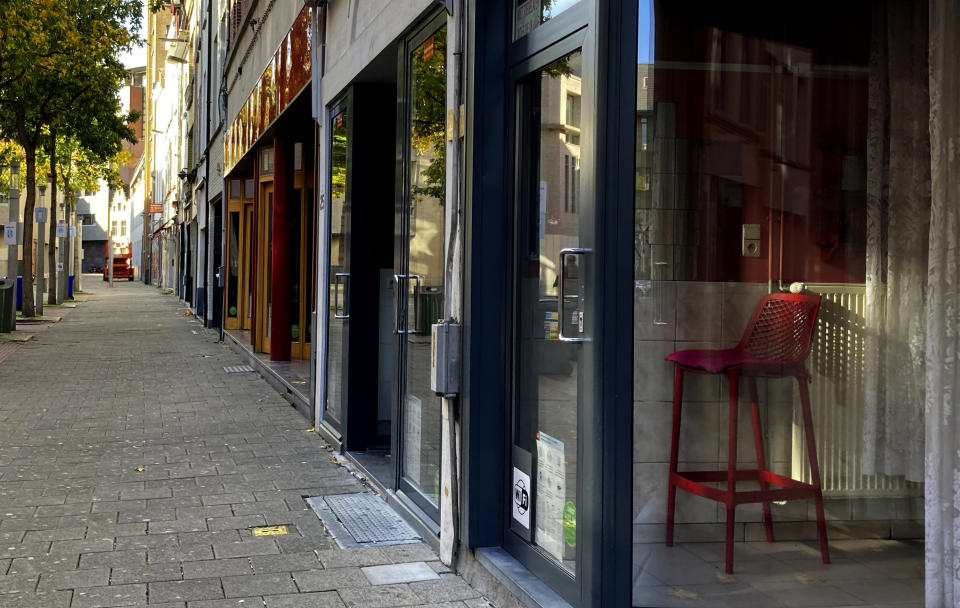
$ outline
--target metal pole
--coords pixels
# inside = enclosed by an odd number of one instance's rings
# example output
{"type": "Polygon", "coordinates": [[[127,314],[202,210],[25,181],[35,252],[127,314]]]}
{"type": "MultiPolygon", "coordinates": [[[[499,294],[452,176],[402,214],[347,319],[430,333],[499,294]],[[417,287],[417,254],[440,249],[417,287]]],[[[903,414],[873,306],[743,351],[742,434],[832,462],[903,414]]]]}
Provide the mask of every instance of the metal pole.
{"type": "MultiPolygon", "coordinates": [[[[67,280],[70,270],[68,265],[69,253],[68,251],[70,243],[69,236],[69,207],[65,200],[61,205],[64,225],[64,236],[59,238],[59,265],[57,279],[58,277],[58,293],[57,302],[60,303],[67,297],[67,280]]],[[[57,201],[51,201],[54,205],[57,201]]]]}
{"type": "Polygon", "coordinates": [[[114,189],[111,185],[108,192],[108,207],[107,230],[107,255],[108,281],[109,287],[113,287],[113,233],[111,220],[112,216],[112,210],[114,198],[114,189]]]}
{"type": "MultiPolygon", "coordinates": [[[[38,239],[36,261],[37,259],[36,284],[36,298],[35,307],[37,316],[43,316],[43,305],[45,280],[44,277],[45,271],[44,266],[45,256],[44,252],[45,240],[44,222],[38,222],[38,239]]],[[[40,198],[38,208],[44,208],[44,200],[46,192],[46,186],[42,184],[39,188],[40,198]]],[[[25,221],[32,221],[36,218],[24,218],[25,221]]],[[[45,220],[45,216],[40,218],[45,220]]]]}
{"type": "MultiPolygon", "coordinates": [[[[15,160],[10,164],[9,200],[9,221],[16,226],[19,221],[20,207],[19,209],[20,186],[19,182],[20,174],[20,169],[19,162],[15,160]]],[[[16,291],[16,286],[19,268],[19,248],[18,244],[8,245],[8,261],[7,272],[10,279],[14,281],[16,291]]],[[[10,315],[11,313],[13,320],[10,326],[12,331],[16,329],[16,307],[15,304],[11,307],[10,315]]],[[[17,296],[15,290],[14,298],[17,296]]]]}

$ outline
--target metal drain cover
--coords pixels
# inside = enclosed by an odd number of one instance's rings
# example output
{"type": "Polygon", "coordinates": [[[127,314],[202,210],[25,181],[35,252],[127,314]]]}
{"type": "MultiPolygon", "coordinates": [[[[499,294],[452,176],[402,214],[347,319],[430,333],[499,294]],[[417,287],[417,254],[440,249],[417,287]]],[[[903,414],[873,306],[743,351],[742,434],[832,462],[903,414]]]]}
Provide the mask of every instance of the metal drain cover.
{"type": "Polygon", "coordinates": [[[239,365],[235,366],[226,366],[223,368],[226,373],[235,373],[250,372],[254,372],[254,370],[251,366],[247,365],[239,365]]]}
{"type": "Polygon", "coordinates": [[[307,498],[307,502],[324,523],[342,548],[413,543],[420,541],[421,537],[396,513],[381,499],[370,493],[355,493],[323,496],[307,498]]]}

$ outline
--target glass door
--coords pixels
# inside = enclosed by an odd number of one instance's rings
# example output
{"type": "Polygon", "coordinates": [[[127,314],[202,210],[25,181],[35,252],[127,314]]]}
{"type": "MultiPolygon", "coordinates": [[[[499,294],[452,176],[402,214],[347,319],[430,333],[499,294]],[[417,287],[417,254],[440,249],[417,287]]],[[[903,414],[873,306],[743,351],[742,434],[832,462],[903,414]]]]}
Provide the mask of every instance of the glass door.
{"type": "Polygon", "coordinates": [[[328,277],[329,307],[327,313],[327,362],[326,379],[327,389],[324,418],[337,430],[341,429],[346,392],[346,383],[348,344],[350,260],[349,256],[350,238],[349,225],[350,203],[348,149],[348,101],[344,101],[341,106],[332,110],[331,134],[330,207],[328,253],[328,277]]]}
{"type": "Polygon", "coordinates": [[[433,21],[406,45],[407,102],[403,119],[405,148],[403,174],[404,186],[398,225],[399,264],[396,269],[397,305],[397,334],[399,338],[399,381],[401,420],[398,441],[400,445],[400,489],[431,516],[438,519],[440,475],[440,430],[441,400],[429,387],[431,325],[442,316],[443,271],[446,90],[446,29],[442,18],[433,21]]]}
{"type": "MultiPolygon", "coordinates": [[[[514,234],[512,412],[509,490],[511,501],[506,545],[529,568],[567,597],[577,597],[580,555],[578,540],[578,513],[582,505],[583,420],[590,405],[592,376],[588,365],[597,346],[591,318],[594,262],[592,206],[581,191],[581,149],[585,136],[581,115],[584,80],[582,50],[575,48],[565,54],[531,61],[515,82],[516,139],[515,160],[515,230],[514,234]]],[[[564,46],[576,46],[569,39],[564,46]]]]}
{"type": "Polygon", "coordinates": [[[272,312],[272,300],[271,287],[272,265],[273,203],[273,182],[266,182],[261,187],[261,199],[259,224],[258,275],[258,299],[256,316],[258,321],[256,329],[258,339],[257,350],[266,353],[270,353],[270,344],[272,312]]]}

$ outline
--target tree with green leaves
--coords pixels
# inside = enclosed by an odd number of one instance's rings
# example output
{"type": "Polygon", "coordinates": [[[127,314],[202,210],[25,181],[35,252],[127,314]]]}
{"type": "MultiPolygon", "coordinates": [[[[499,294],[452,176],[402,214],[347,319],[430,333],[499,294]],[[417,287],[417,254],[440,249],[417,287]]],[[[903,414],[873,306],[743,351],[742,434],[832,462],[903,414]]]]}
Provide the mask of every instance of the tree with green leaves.
{"type": "MultiPolygon", "coordinates": [[[[15,140],[23,149],[25,160],[23,311],[28,317],[36,313],[32,291],[33,277],[25,270],[33,267],[33,213],[36,202],[38,149],[44,148],[51,158],[54,180],[57,135],[73,135],[88,149],[105,160],[121,146],[123,138],[133,141],[133,133],[128,124],[135,116],[120,116],[117,94],[126,73],[118,55],[138,42],[142,5],[140,0],[6,0],[0,4],[0,136],[15,140]]],[[[51,229],[56,225],[56,189],[51,192],[51,229]]]]}

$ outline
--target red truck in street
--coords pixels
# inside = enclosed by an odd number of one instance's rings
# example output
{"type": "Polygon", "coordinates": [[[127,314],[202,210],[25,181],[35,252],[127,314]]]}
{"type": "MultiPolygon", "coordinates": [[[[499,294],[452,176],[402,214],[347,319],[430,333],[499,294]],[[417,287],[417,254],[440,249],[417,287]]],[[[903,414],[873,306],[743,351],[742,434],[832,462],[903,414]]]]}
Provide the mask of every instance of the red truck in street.
{"type": "MultiPolygon", "coordinates": [[[[134,280],[134,269],[130,264],[131,255],[129,245],[125,247],[115,247],[113,258],[113,278],[118,279],[127,278],[129,282],[134,280]]],[[[105,259],[105,265],[103,271],[103,281],[109,281],[109,264],[107,263],[109,259],[109,242],[105,247],[106,258],[105,259]]]]}

